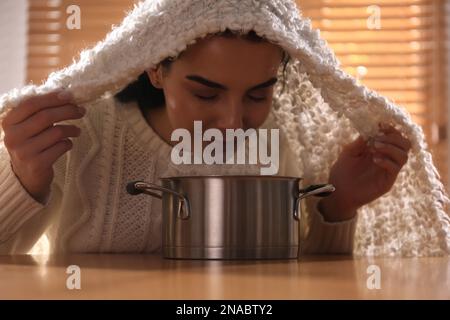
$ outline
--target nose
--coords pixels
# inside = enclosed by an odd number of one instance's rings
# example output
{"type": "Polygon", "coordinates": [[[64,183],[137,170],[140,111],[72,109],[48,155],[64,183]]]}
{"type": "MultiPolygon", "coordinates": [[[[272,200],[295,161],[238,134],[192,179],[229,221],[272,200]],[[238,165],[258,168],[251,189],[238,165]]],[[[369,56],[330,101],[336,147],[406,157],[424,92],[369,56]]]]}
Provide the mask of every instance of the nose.
{"type": "Polygon", "coordinates": [[[225,129],[239,129],[244,127],[244,121],[243,117],[244,113],[244,107],[241,101],[231,101],[228,105],[223,108],[223,112],[220,115],[220,117],[217,122],[217,128],[224,132],[225,132],[225,129]]]}

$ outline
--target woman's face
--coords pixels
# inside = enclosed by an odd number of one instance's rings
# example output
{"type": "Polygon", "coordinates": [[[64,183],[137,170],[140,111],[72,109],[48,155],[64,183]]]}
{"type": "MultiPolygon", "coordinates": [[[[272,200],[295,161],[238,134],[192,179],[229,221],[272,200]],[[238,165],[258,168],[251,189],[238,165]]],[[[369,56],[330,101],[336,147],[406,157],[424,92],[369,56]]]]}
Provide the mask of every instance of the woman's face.
{"type": "Polygon", "coordinates": [[[264,41],[256,42],[237,37],[230,38],[218,36],[214,36],[202,40],[191,46],[177,59],[170,66],[166,73],[161,67],[147,71],[154,86],[163,89],[166,101],[165,110],[167,118],[172,130],[178,128],[185,128],[192,132],[194,121],[201,120],[203,129],[216,128],[220,130],[241,128],[245,130],[249,128],[258,128],[266,119],[271,109],[274,85],[277,80],[277,73],[283,58],[283,53],[280,47],[264,41]]]}

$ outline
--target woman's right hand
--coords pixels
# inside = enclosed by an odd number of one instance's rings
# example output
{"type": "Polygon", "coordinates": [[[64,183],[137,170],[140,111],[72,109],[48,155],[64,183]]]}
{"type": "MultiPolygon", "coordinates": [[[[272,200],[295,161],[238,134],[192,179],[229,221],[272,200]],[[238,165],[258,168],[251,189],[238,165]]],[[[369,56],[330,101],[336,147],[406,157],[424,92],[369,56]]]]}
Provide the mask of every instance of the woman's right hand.
{"type": "Polygon", "coordinates": [[[69,137],[78,137],[81,129],[73,125],[54,124],[62,121],[82,118],[86,110],[71,103],[72,98],[69,92],[60,90],[46,94],[31,97],[22,101],[14,108],[7,113],[2,123],[4,134],[4,143],[10,155],[13,170],[23,186],[36,201],[44,204],[49,196],[51,183],[54,175],[53,164],[65,153],[71,149],[73,145],[69,137]]]}

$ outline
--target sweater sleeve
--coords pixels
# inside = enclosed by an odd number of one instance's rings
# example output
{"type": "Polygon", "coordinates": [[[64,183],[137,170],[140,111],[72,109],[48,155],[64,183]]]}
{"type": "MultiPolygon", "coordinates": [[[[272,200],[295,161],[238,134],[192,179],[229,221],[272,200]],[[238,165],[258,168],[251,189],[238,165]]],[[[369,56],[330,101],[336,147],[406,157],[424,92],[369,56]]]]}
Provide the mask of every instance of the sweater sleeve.
{"type": "MultiPolygon", "coordinates": [[[[4,145],[2,140],[0,140],[0,246],[5,243],[10,241],[21,227],[31,218],[44,210],[47,204],[42,204],[36,201],[26,190],[22,185],[20,181],[15,174],[12,169],[9,155],[4,145]]],[[[48,204],[50,199],[46,199],[48,204]]]]}
{"type": "Polygon", "coordinates": [[[351,254],[353,250],[354,233],[356,228],[357,216],[349,220],[331,223],[325,221],[317,206],[320,198],[314,197],[310,197],[305,199],[307,213],[306,218],[305,236],[302,241],[301,246],[301,252],[304,254],[316,254],[320,253],[337,254],[351,254]]]}

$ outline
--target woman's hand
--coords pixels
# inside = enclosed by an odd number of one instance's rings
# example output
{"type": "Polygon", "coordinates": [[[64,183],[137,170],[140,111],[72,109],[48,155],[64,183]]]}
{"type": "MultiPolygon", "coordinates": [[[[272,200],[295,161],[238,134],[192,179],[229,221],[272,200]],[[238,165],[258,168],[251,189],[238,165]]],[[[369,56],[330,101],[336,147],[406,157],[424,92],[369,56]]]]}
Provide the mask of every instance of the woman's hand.
{"type": "Polygon", "coordinates": [[[50,186],[53,179],[53,165],[61,156],[72,148],[72,143],[69,137],[76,137],[80,135],[80,129],[72,125],[55,125],[55,123],[71,119],[79,119],[85,114],[85,110],[71,103],[71,96],[67,93],[62,94],[58,91],[42,95],[32,97],[23,101],[15,108],[8,112],[2,123],[4,134],[4,143],[10,155],[13,170],[23,186],[34,199],[42,203],[46,201],[50,191],[50,186]]]}
{"type": "Polygon", "coordinates": [[[335,186],[336,190],[333,194],[323,199],[319,203],[319,208],[326,221],[333,222],[341,221],[353,218],[356,214],[356,210],[360,207],[376,199],[389,191],[393,185],[401,168],[405,165],[408,159],[408,152],[411,147],[410,141],[401,135],[401,133],[391,126],[380,125],[382,134],[375,137],[367,143],[361,136],[353,142],[345,146],[338,159],[331,169],[330,173],[329,182],[335,186]]]}

